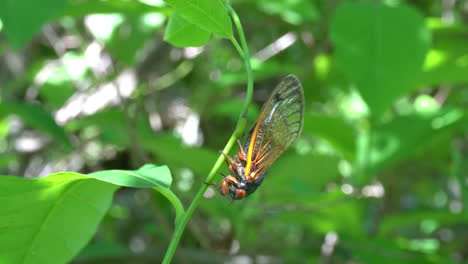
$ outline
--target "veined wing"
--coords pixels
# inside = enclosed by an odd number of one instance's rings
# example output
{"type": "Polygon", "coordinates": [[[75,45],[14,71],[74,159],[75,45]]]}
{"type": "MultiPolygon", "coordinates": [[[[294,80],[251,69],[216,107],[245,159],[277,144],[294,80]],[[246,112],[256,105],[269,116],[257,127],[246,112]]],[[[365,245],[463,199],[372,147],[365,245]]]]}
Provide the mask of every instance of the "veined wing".
{"type": "Polygon", "coordinates": [[[302,86],[296,76],[292,75],[288,75],[276,87],[267,101],[263,106],[260,115],[247,140],[245,147],[245,151],[247,155],[246,170],[245,168],[246,175],[250,175],[251,171],[257,171],[256,176],[258,176],[262,173],[266,172],[273,163],[294,141],[300,135],[303,125],[304,103],[304,98],[302,86]]]}

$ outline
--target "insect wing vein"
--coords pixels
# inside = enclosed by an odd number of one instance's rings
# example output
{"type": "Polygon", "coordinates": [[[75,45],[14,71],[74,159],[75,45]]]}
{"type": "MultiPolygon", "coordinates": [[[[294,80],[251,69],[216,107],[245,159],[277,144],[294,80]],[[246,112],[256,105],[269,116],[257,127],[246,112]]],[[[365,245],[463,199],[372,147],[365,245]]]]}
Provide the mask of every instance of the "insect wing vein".
{"type": "Polygon", "coordinates": [[[303,126],[304,104],[304,98],[302,86],[297,78],[293,75],[287,75],[278,85],[274,90],[262,109],[256,124],[250,133],[245,146],[246,152],[250,151],[252,154],[247,157],[246,175],[250,173],[252,162],[257,158],[256,155],[262,150],[263,155],[266,155],[258,166],[260,170],[256,175],[258,176],[267,171],[278,157],[289,147],[300,134],[303,126]]]}

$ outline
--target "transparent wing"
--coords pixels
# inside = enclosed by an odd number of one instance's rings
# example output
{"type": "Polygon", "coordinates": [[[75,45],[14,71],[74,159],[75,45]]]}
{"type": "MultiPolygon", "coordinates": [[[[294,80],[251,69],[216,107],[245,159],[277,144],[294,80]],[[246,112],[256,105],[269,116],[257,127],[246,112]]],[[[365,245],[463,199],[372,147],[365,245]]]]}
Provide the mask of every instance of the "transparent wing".
{"type": "MultiPolygon", "coordinates": [[[[267,101],[263,106],[259,117],[256,124],[252,129],[246,143],[245,148],[246,154],[250,148],[252,148],[251,163],[256,164],[256,169],[261,173],[256,173],[257,176],[267,171],[276,160],[295,140],[300,134],[303,126],[304,104],[304,98],[302,86],[296,76],[292,75],[288,75],[276,87],[267,101]]],[[[245,171],[251,172],[250,168],[245,171]]]]}

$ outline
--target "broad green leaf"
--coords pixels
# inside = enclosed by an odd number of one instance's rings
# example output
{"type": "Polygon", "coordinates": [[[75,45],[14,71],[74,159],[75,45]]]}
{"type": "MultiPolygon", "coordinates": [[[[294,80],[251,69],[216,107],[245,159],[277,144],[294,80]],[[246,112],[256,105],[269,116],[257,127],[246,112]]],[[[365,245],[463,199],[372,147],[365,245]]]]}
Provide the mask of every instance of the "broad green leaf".
{"type": "Polygon", "coordinates": [[[210,36],[209,32],[193,24],[188,22],[183,18],[175,11],[170,18],[164,35],[164,40],[170,43],[175,46],[182,47],[201,46],[205,44],[209,40],[210,36]]]}
{"type": "Polygon", "coordinates": [[[142,188],[149,187],[160,187],[169,188],[172,182],[171,174],[167,166],[157,166],[148,164],[135,171],[127,170],[110,170],[100,171],[89,174],[89,176],[100,180],[112,183],[116,185],[130,187],[142,188]]]}
{"type": "Polygon", "coordinates": [[[219,35],[228,39],[233,37],[232,24],[222,0],[165,0],[165,2],[174,7],[177,13],[190,23],[191,23],[205,30],[219,35]]]}
{"type": "Polygon", "coordinates": [[[4,205],[0,213],[0,231],[0,263],[14,263],[25,264],[30,263],[41,264],[68,263],[89,240],[94,234],[100,221],[109,208],[112,200],[113,193],[119,186],[138,187],[153,187],[167,197],[176,208],[177,220],[183,212],[183,206],[175,195],[168,189],[172,181],[169,169],[165,166],[156,166],[149,164],[135,171],[114,170],[95,172],[88,176],[69,172],[52,174],[43,178],[28,179],[9,176],[0,176],[0,187],[3,191],[0,197],[0,203],[4,205]]]}
{"type": "Polygon", "coordinates": [[[100,171],[89,174],[89,176],[110,183],[121,186],[141,188],[148,188],[150,187],[158,191],[168,199],[174,207],[176,211],[176,224],[184,212],[183,205],[176,195],[169,189],[172,182],[172,177],[168,167],[166,166],[156,166],[151,164],[147,164],[135,171],[127,170],[112,170],[100,171]]]}
{"type": "Polygon", "coordinates": [[[422,16],[415,10],[407,6],[391,7],[375,2],[345,2],[338,7],[332,21],[330,37],[335,45],[337,63],[342,69],[351,81],[355,83],[356,87],[371,110],[372,117],[377,120],[393,103],[396,99],[415,88],[427,52],[430,44],[430,33],[426,27],[422,16]]]}
{"type": "Polygon", "coordinates": [[[25,103],[23,102],[19,102],[17,103],[0,103],[0,115],[10,114],[14,114],[19,116],[25,123],[32,127],[48,134],[54,139],[61,143],[67,147],[71,147],[72,144],[69,138],[64,129],[60,126],[56,124],[51,114],[42,107],[38,105],[25,103]]]}
{"type": "Polygon", "coordinates": [[[308,132],[312,135],[315,135],[322,138],[328,142],[345,157],[351,161],[354,159],[356,146],[355,145],[356,134],[355,129],[352,125],[341,119],[337,117],[326,116],[313,113],[306,113],[304,120],[304,131],[308,132]]]}
{"type": "Polygon", "coordinates": [[[0,0],[0,18],[3,24],[3,30],[9,40],[16,49],[19,49],[40,30],[42,26],[50,20],[53,19],[64,10],[67,6],[68,1],[62,0],[44,0],[40,1],[30,0],[0,0]]]}
{"type": "Polygon", "coordinates": [[[53,174],[43,178],[28,179],[9,176],[0,176],[0,203],[2,207],[0,215],[0,263],[31,264],[57,264],[68,263],[83,247],[93,236],[100,221],[111,205],[113,193],[119,187],[78,174],[66,172],[53,174]]]}

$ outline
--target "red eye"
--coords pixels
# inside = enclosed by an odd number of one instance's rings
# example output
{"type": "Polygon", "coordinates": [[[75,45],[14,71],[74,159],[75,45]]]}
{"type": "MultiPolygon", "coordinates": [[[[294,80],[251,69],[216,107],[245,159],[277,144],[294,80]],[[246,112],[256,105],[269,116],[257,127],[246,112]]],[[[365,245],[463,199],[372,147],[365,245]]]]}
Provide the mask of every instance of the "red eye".
{"type": "Polygon", "coordinates": [[[242,199],[243,198],[247,195],[246,194],[245,190],[241,189],[238,189],[236,192],[237,197],[242,199]]]}

